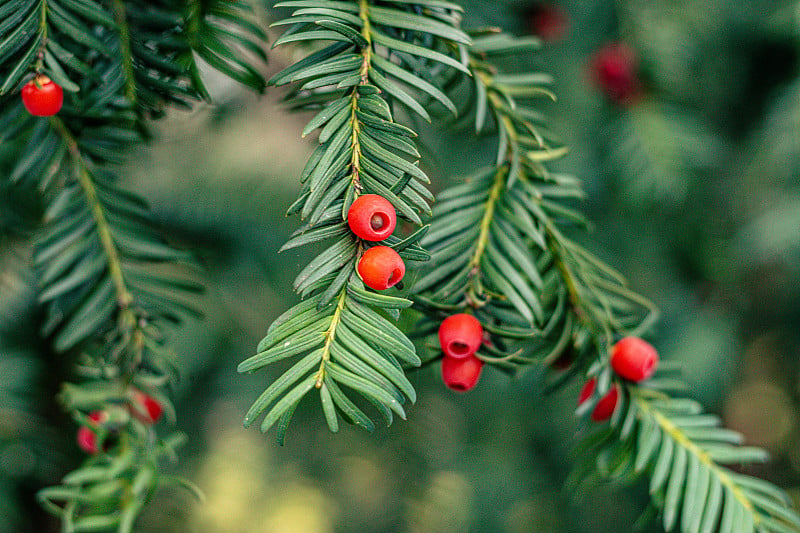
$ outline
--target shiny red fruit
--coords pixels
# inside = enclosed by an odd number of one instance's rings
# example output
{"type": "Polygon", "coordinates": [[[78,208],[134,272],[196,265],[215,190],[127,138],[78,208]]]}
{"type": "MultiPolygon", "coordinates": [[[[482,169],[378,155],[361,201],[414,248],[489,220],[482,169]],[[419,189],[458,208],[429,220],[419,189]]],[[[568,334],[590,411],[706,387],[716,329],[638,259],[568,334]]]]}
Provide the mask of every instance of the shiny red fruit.
{"type": "Polygon", "coordinates": [[[631,381],[638,382],[645,380],[652,376],[656,369],[659,359],[657,351],[651,344],[637,337],[625,337],[616,343],[611,350],[610,362],[613,370],[620,376],[631,381]]]}
{"type": "Polygon", "coordinates": [[[620,104],[629,104],[640,94],[640,83],[638,73],[638,63],[635,51],[624,43],[618,42],[607,45],[598,51],[592,59],[590,68],[595,84],[614,102],[620,104]]]}
{"type": "Polygon", "coordinates": [[[483,334],[483,329],[479,321],[472,315],[464,313],[459,313],[448,317],[443,320],[438,331],[439,342],[442,349],[446,356],[453,358],[465,358],[475,353],[479,348],[482,342],[483,334]]]}
{"type": "Polygon", "coordinates": [[[484,363],[474,355],[469,355],[460,359],[446,356],[442,360],[442,378],[446,386],[451,389],[458,392],[465,392],[474,388],[479,380],[484,363]]]}
{"type": "Polygon", "coordinates": [[[381,196],[374,194],[366,194],[359,197],[352,203],[347,216],[348,224],[352,232],[361,238],[370,241],[380,241],[386,239],[394,230],[396,226],[396,212],[392,204],[381,196]]]}
{"type": "Polygon", "coordinates": [[[96,429],[99,425],[108,419],[108,414],[104,411],[95,411],[89,414],[89,425],[80,427],[77,432],[77,442],[80,448],[87,453],[91,454],[95,454],[99,452],[96,429]]]}
{"type": "Polygon", "coordinates": [[[402,259],[396,251],[389,247],[385,246],[375,246],[365,251],[359,261],[357,268],[359,274],[366,285],[371,288],[377,290],[384,290],[393,286],[399,282],[403,277],[405,273],[405,265],[402,259]]]}
{"type": "Polygon", "coordinates": [[[63,103],[63,89],[58,85],[47,77],[39,74],[38,76],[24,85],[21,91],[21,96],[23,104],[30,114],[36,116],[53,116],[61,110],[63,103]]]}
{"type": "MultiPolygon", "coordinates": [[[[609,390],[597,403],[590,416],[593,421],[603,421],[609,419],[612,415],[618,403],[619,390],[616,384],[612,384],[609,390]]],[[[579,394],[578,405],[582,404],[593,395],[596,385],[596,378],[590,378],[584,385],[579,394]]]]}
{"type": "Polygon", "coordinates": [[[131,413],[139,420],[146,424],[153,424],[159,420],[163,412],[163,408],[160,402],[148,395],[138,390],[133,390],[132,394],[131,413]]]}

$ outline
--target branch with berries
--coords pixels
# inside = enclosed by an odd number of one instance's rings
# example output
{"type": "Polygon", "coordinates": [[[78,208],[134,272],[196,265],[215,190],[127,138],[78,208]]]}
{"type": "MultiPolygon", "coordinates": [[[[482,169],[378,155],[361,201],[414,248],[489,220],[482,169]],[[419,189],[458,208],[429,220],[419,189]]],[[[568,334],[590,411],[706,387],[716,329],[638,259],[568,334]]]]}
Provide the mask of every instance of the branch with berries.
{"type": "Polygon", "coordinates": [[[230,77],[260,92],[265,85],[259,70],[265,33],[253,21],[251,7],[243,2],[190,2],[156,6],[147,1],[77,2],[0,0],[0,143],[9,148],[3,152],[9,186],[39,191],[44,209],[36,241],[33,266],[39,281],[38,299],[44,310],[43,335],[74,366],[74,382],[63,384],[58,400],[78,425],[76,444],[88,455],[84,463],[63,478],[61,485],[42,489],[37,496],[45,509],[61,517],[64,531],[108,530],[131,531],[140,512],[160,486],[177,483],[197,492],[189,482],[163,474],[164,459],[173,460],[186,437],[179,433],[160,436],[162,412],[173,425],[176,417],[169,396],[179,365],[167,345],[172,330],[188,317],[199,317],[194,301],[202,286],[193,279],[194,262],[190,254],[170,246],[154,225],[145,200],[119,186],[113,167],[124,159],[129,149],[148,139],[148,120],[163,116],[170,107],[188,108],[209,96],[200,75],[198,57],[230,77]]]}
{"type": "MultiPolygon", "coordinates": [[[[548,387],[555,388],[577,375],[587,376],[576,411],[598,425],[581,445],[587,459],[577,473],[611,476],[650,474],[654,505],[661,510],[666,530],[679,523],[683,531],[739,530],[794,531],[800,524],[783,493],[768,483],[729,471],[720,465],[764,460],[764,451],[740,445],[741,436],[726,429],[689,399],[671,397],[676,382],[667,364],[655,375],[658,352],[642,338],[658,315],[651,303],[628,288],[623,277],[567,236],[570,230],[587,224],[573,204],[584,196],[577,178],[549,171],[545,164],[567,153],[541,126],[544,119],[533,104],[539,96],[551,97],[548,75],[537,72],[505,72],[501,67],[503,57],[536,49],[538,42],[491,31],[473,33],[467,55],[459,54],[461,68],[437,59],[434,89],[411,81],[419,100],[415,106],[395,85],[369,93],[426,117],[453,107],[480,130],[496,130],[497,163],[480,169],[439,195],[429,222],[414,240],[431,254],[420,275],[405,294],[425,317],[414,326],[414,335],[436,340],[425,342],[422,360],[393,356],[399,349],[410,356],[408,341],[391,321],[408,303],[383,294],[355,291],[363,286],[385,292],[406,270],[392,253],[372,264],[368,254],[385,246],[364,244],[381,238],[392,250],[392,230],[398,200],[379,188],[370,189],[361,212],[357,183],[376,172],[388,179],[384,185],[413,183],[418,171],[404,157],[419,157],[407,139],[384,137],[383,152],[369,149],[370,126],[381,125],[387,132],[402,130],[385,106],[384,123],[361,119],[359,86],[346,90],[348,79],[357,80],[354,70],[327,77],[307,58],[275,77],[280,83],[295,80],[306,83],[288,97],[292,106],[320,109],[305,131],[321,127],[320,144],[303,173],[301,197],[290,210],[310,218],[283,249],[335,236],[339,241],[319,255],[294,283],[304,301],[275,321],[255,356],[242,363],[240,370],[249,371],[286,357],[303,357],[268,387],[246,416],[245,425],[266,410],[262,431],[277,423],[281,443],[294,408],[307,393],[317,387],[329,429],[338,431],[338,416],[372,431],[371,419],[343,391],[358,393],[385,415],[398,404],[381,400],[413,398],[397,370],[440,361],[444,384],[461,393],[475,388],[486,365],[511,373],[536,365],[551,366],[567,357],[573,362],[566,372],[556,373],[548,387]],[[317,204],[305,207],[314,196],[331,198],[330,219],[313,219],[317,204]],[[377,309],[348,313],[349,297],[368,295],[377,309]],[[311,179],[319,171],[332,176],[319,190],[311,179]],[[307,278],[327,280],[310,290],[305,283],[307,278]],[[353,140],[339,145],[332,142],[337,133],[353,140]],[[340,373],[339,365],[347,366],[351,374],[340,373]],[[373,165],[365,154],[380,157],[373,165]],[[385,170],[394,170],[394,183],[385,170]]],[[[414,60],[431,52],[392,43],[389,67],[377,60],[374,31],[390,31],[370,23],[371,3],[361,1],[348,50],[361,54],[361,83],[369,80],[370,67],[382,74],[414,60]]],[[[306,13],[298,9],[294,24],[280,42],[327,28],[334,20],[300,18],[306,13]]],[[[610,65],[597,82],[623,85],[626,73],[610,65]]],[[[332,45],[318,53],[321,61],[338,62],[332,45]]],[[[464,47],[446,40],[435,48],[447,54],[464,47]]],[[[611,95],[619,101],[635,93],[628,85],[611,95]]],[[[414,80],[412,68],[404,77],[395,70],[397,83],[414,80]]],[[[430,15],[445,7],[422,3],[430,15]]]]}
{"type": "Polygon", "coordinates": [[[421,364],[412,341],[389,320],[398,318],[400,310],[412,304],[398,287],[406,271],[405,261],[423,261],[429,258],[418,242],[429,229],[425,225],[403,237],[393,234],[398,218],[420,226],[433,197],[425,186],[430,180],[417,165],[420,156],[414,144],[415,131],[397,122],[387,97],[428,121],[431,115],[417,102],[425,94],[454,112],[455,107],[445,93],[426,80],[422,69],[465,68],[449,51],[461,49],[470,39],[458,27],[461,7],[447,2],[359,2],[331,5],[302,0],[277,3],[276,7],[297,7],[290,17],[274,24],[290,26],[276,44],[298,41],[334,41],[272,77],[270,85],[295,84],[287,99],[290,107],[317,112],[302,132],[305,136],[319,129],[318,144],[300,178],[303,185],[298,199],[288,210],[306,220],[281,250],[323,241],[333,241],[296,276],[294,288],[304,300],[275,320],[253,356],[239,364],[239,372],[252,372],[289,357],[296,361],[281,377],[269,384],[244,417],[246,428],[264,414],[260,427],[264,433],[277,424],[277,440],[282,443],[295,406],[313,390],[317,393],[330,431],[338,431],[340,417],[372,432],[375,423],[351,397],[368,402],[389,425],[395,414],[405,419],[404,403],[416,401],[416,393],[402,368],[421,364]]]}
{"type": "MultiPolygon", "coordinates": [[[[580,245],[572,233],[588,224],[575,205],[584,195],[579,179],[547,168],[568,150],[548,133],[536,99],[553,96],[547,73],[508,69],[508,58],[534,52],[539,42],[488,29],[467,34],[461,29],[462,7],[446,0],[287,0],[276,5],[295,10],[274,25],[289,27],[275,44],[306,43],[309,54],[272,77],[271,86],[291,86],[286,101],[292,109],[314,112],[302,135],[315,135],[317,144],[300,177],[300,193],[287,212],[303,222],[281,250],[314,245],[320,251],[293,281],[300,301],[272,322],[254,354],[239,365],[239,372],[252,373],[283,360],[289,369],[267,384],[244,417],[245,427],[259,420],[262,433],[274,428],[282,444],[297,404],[315,394],[328,427],[335,433],[343,420],[373,432],[376,415],[390,425],[417,397],[406,371],[427,364],[440,364],[443,383],[458,393],[474,389],[486,367],[513,374],[535,366],[550,368],[569,361],[566,372],[551,371],[546,386],[550,391],[577,377],[587,380],[579,395],[577,413],[588,421],[575,483],[598,477],[629,481],[648,474],[652,500],[666,530],[800,532],[800,521],[783,492],[769,483],[725,467],[766,460],[763,450],[742,445],[741,437],[679,392],[680,381],[643,338],[658,315],[652,303],[629,288],[623,276],[580,245]],[[433,199],[420,160],[413,120],[447,122],[450,115],[488,137],[497,157],[433,199]],[[403,310],[413,307],[420,318],[408,333],[397,324],[403,310]]],[[[88,458],[57,485],[38,492],[43,508],[61,517],[65,531],[132,530],[138,514],[161,486],[177,483],[195,491],[190,482],[165,475],[162,467],[186,438],[178,433],[161,436],[162,419],[176,420],[168,392],[179,367],[168,346],[171,329],[196,312],[192,300],[201,287],[192,280],[192,256],[169,245],[152,223],[144,200],[118,186],[112,166],[147,136],[149,120],[208,98],[197,58],[258,92],[266,86],[259,72],[265,36],[244,2],[215,0],[153,5],[147,1],[0,1],[0,138],[11,154],[9,184],[40,190],[45,208],[34,259],[45,318],[41,329],[57,351],[74,363],[76,379],[63,385],[59,400],[78,424],[76,442],[88,458]]],[[[609,49],[596,58],[597,82],[614,102],[625,104],[639,94],[625,50],[609,49]]]]}
{"type": "Polygon", "coordinates": [[[484,363],[507,370],[534,364],[552,365],[566,355],[572,359],[570,368],[550,385],[559,386],[572,371],[589,377],[579,393],[577,414],[601,424],[580,443],[582,463],[573,475],[576,483],[594,478],[609,478],[630,482],[648,473],[653,505],[660,513],[665,530],[698,531],[799,531],[800,520],[786,494],[768,482],[732,471],[724,466],[766,461],[765,450],[742,445],[742,435],[722,427],[718,417],[706,414],[698,403],[678,395],[685,387],[668,365],[656,374],[660,359],[655,348],[641,338],[658,315],[651,304],[625,287],[624,278],[564,236],[560,226],[583,221],[564,201],[582,196],[573,179],[551,174],[542,163],[563,154],[537,128],[529,98],[550,94],[541,84],[547,78],[538,73],[506,74],[496,67],[497,56],[525,45],[502,35],[475,38],[471,61],[476,97],[486,101],[475,106],[475,124],[480,130],[488,113],[498,131],[497,167],[483,169],[440,195],[428,233],[421,243],[430,249],[432,268],[417,284],[427,291],[418,298],[427,315],[420,327],[458,309],[468,312],[448,315],[439,325],[439,343],[443,380],[456,391],[474,387],[484,363]],[[461,209],[471,206],[475,213],[470,223],[459,222],[454,205],[461,209]],[[556,307],[541,295],[566,294],[566,303],[556,307]],[[561,335],[543,334],[559,315],[561,335]],[[453,371],[455,367],[470,375],[469,382],[453,371]],[[537,316],[535,309],[554,309],[537,316]],[[459,359],[466,352],[471,359],[459,359]]]}

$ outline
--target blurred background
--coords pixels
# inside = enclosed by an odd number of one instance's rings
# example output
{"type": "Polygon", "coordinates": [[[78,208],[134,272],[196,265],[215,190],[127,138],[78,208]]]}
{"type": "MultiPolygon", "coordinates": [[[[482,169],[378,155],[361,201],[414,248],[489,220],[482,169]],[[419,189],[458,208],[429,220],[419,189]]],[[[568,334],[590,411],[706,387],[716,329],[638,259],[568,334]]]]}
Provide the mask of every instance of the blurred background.
{"type": "MultiPolygon", "coordinates": [[[[205,267],[204,321],[188,322],[172,343],[181,360],[182,378],[175,392],[179,428],[191,437],[174,472],[194,480],[206,493],[205,505],[180,490],[161,491],[138,524],[144,532],[250,533],[407,532],[628,532],[648,501],[645,487],[600,486],[580,496],[564,491],[579,427],[573,416],[579,382],[546,397],[540,393],[541,375],[535,369],[512,379],[488,368],[476,390],[460,396],[442,386],[436,367],[411,372],[419,397],[408,418],[371,435],[349,426],[331,436],[316,403],[300,405],[283,447],[276,446],[273,435],[242,429],[242,415],[280,368],[241,377],[235,366],[251,354],[273,319],[296,301],[290,282],[311,257],[311,249],[276,252],[300,220],[283,216],[299,188],[297,177],[315,141],[299,137],[306,118],[282,110],[279,89],[258,98],[209,73],[220,106],[175,114],[157,126],[155,142],[131,155],[122,173],[125,185],[146,197],[169,238],[196,251],[205,267]]],[[[595,228],[580,239],[598,255],[627,275],[634,289],[652,299],[664,313],[650,338],[666,359],[682,361],[692,394],[753,444],[768,448],[774,461],[751,472],[776,482],[800,501],[800,27],[800,4],[795,0],[572,0],[555,3],[466,1],[465,27],[499,25],[516,34],[537,34],[545,41],[541,53],[513,60],[554,74],[558,103],[541,103],[553,130],[572,150],[556,167],[583,178],[588,195],[584,207],[595,228]],[[598,62],[623,49],[612,57],[612,77],[597,79],[598,62]]],[[[52,399],[70,364],[52,354],[36,334],[40,317],[30,265],[31,241],[39,207],[33,194],[0,185],[0,532],[57,531],[32,499],[36,489],[55,483],[81,460],[73,424],[52,399]]],[[[425,126],[422,133],[423,163],[439,189],[491,156],[492,145],[482,147],[460,135],[425,126]]],[[[290,49],[273,50],[269,68],[273,73],[297,58],[290,49]]],[[[265,21],[280,14],[264,10],[265,21]]],[[[650,522],[644,531],[661,531],[650,522]]]]}

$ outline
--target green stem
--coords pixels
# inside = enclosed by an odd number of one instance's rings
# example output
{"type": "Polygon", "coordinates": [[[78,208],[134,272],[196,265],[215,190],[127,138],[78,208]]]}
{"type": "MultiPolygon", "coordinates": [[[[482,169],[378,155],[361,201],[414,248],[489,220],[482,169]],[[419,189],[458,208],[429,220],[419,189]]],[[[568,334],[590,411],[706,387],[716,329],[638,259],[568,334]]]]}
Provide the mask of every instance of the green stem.
{"type": "MultiPolygon", "coordinates": [[[[357,115],[359,93],[354,86],[351,95],[351,117],[350,122],[352,127],[351,144],[352,148],[351,165],[351,184],[355,191],[356,198],[363,188],[360,181],[360,166],[361,150],[359,138],[360,130],[360,124],[357,115]]],[[[369,82],[369,71],[371,67],[372,51],[371,28],[369,16],[369,5],[367,0],[359,0],[359,16],[362,21],[362,27],[361,34],[367,43],[362,49],[362,62],[359,73],[361,78],[359,85],[367,85],[369,82]]]]}
{"type": "Polygon", "coordinates": [[[128,289],[122,270],[122,265],[119,252],[115,243],[102,205],[99,200],[96,188],[88,169],[87,165],[81,154],[77,141],[68,130],[62,121],[56,118],[52,118],[51,123],[54,128],[63,139],[76,166],[78,181],[82,189],[95,222],[101,245],[108,261],[109,274],[114,285],[118,305],[121,311],[128,310],[134,299],[128,289]]]}
{"type": "Polygon", "coordinates": [[[475,285],[479,282],[479,276],[481,261],[488,242],[490,229],[497,203],[502,196],[505,184],[505,180],[508,169],[508,165],[503,165],[497,169],[491,189],[485,205],[484,213],[480,223],[480,229],[475,250],[468,264],[470,273],[471,283],[469,299],[470,305],[477,306],[484,300],[484,296],[478,293],[482,292],[480,287],[475,285]]]}
{"type": "Polygon", "coordinates": [[[128,26],[124,1],[122,0],[113,0],[113,11],[114,19],[119,30],[122,65],[125,76],[125,95],[129,102],[135,107],[137,102],[137,94],[133,63],[133,57],[131,47],[130,31],[128,26]]]}
{"type": "MultiPolygon", "coordinates": [[[[354,197],[358,196],[363,188],[360,181],[361,159],[361,150],[359,138],[360,132],[360,123],[357,116],[359,93],[355,86],[350,94],[351,102],[351,145],[352,149],[351,162],[351,186],[354,190],[354,197]]],[[[367,43],[361,50],[362,62],[360,69],[360,75],[361,79],[359,85],[367,85],[369,81],[369,71],[371,67],[372,51],[371,29],[369,17],[369,4],[367,0],[359,0],[359,16],[363,22],[361,34],[367,43]]],[[[325,341],[321,363],[316,375],[315,387],[319,389],[323,384],[325,373],[325,366],[330,357],[330,347],[335,338],[336,331],[347,296],[346,290],[344,287],[340,293],[330,326],[325,333],[325,341]]],[[[359,239],[359,257],[362,252],[363,248],[359,239]]]]}
{"type": "Polygon", "coordinates": [[[319,388],[322,386],[325,374],[325,365],[330,359],[330,347],[335,337],[337,327],[340,321],[346,298],[346,290],[342,289],[340,293],[330,326],[325,333],[325,343],[323,347],[323,351],[321,363],[316,375],[315,387],[319,388]]]}
{"type": "Polygon", "coordinates": [[[37,73],[40,72],[43,67],[44,52],[48,39],[47,13],[48,9],[47,0],[42,0],[41,4],[39,32],[42,36],[37,55],[34,69],[37,73]]]}

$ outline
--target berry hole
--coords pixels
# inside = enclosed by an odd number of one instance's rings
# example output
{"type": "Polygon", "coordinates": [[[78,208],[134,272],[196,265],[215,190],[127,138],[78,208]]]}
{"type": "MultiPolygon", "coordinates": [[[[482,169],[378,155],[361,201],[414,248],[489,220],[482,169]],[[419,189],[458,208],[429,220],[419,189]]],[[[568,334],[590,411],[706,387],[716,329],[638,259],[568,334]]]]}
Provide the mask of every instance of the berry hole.
{"type": "Polygon", "coordinates": [[[464,385],[460,383],[450,383],[450,388],[456,391],[466,391],[467,387],[464,385]]]}
{"type": "Polygon", "coordinates": [[[376,213],[371,216],[370,222],[370,226],[374,231],[378,231],[386,227],[389,223],[388,216],[384,213],[376,213]]]}
{"type": "Polygon", "coordinates": [[[468,354],[469,350],[469,346],[465,343],[457,341],[450,342],[449,349],[450,353],[457,355],[464,355],[468,354]]]}
{"type": "Polygon", "coordinates": [[[399,282],[399,281],[402,277],[403,274],[399,268],[397,268],[392,271],[390,276],[388,280],[388,284],[390,287],[394,285],[399,282]]]}

